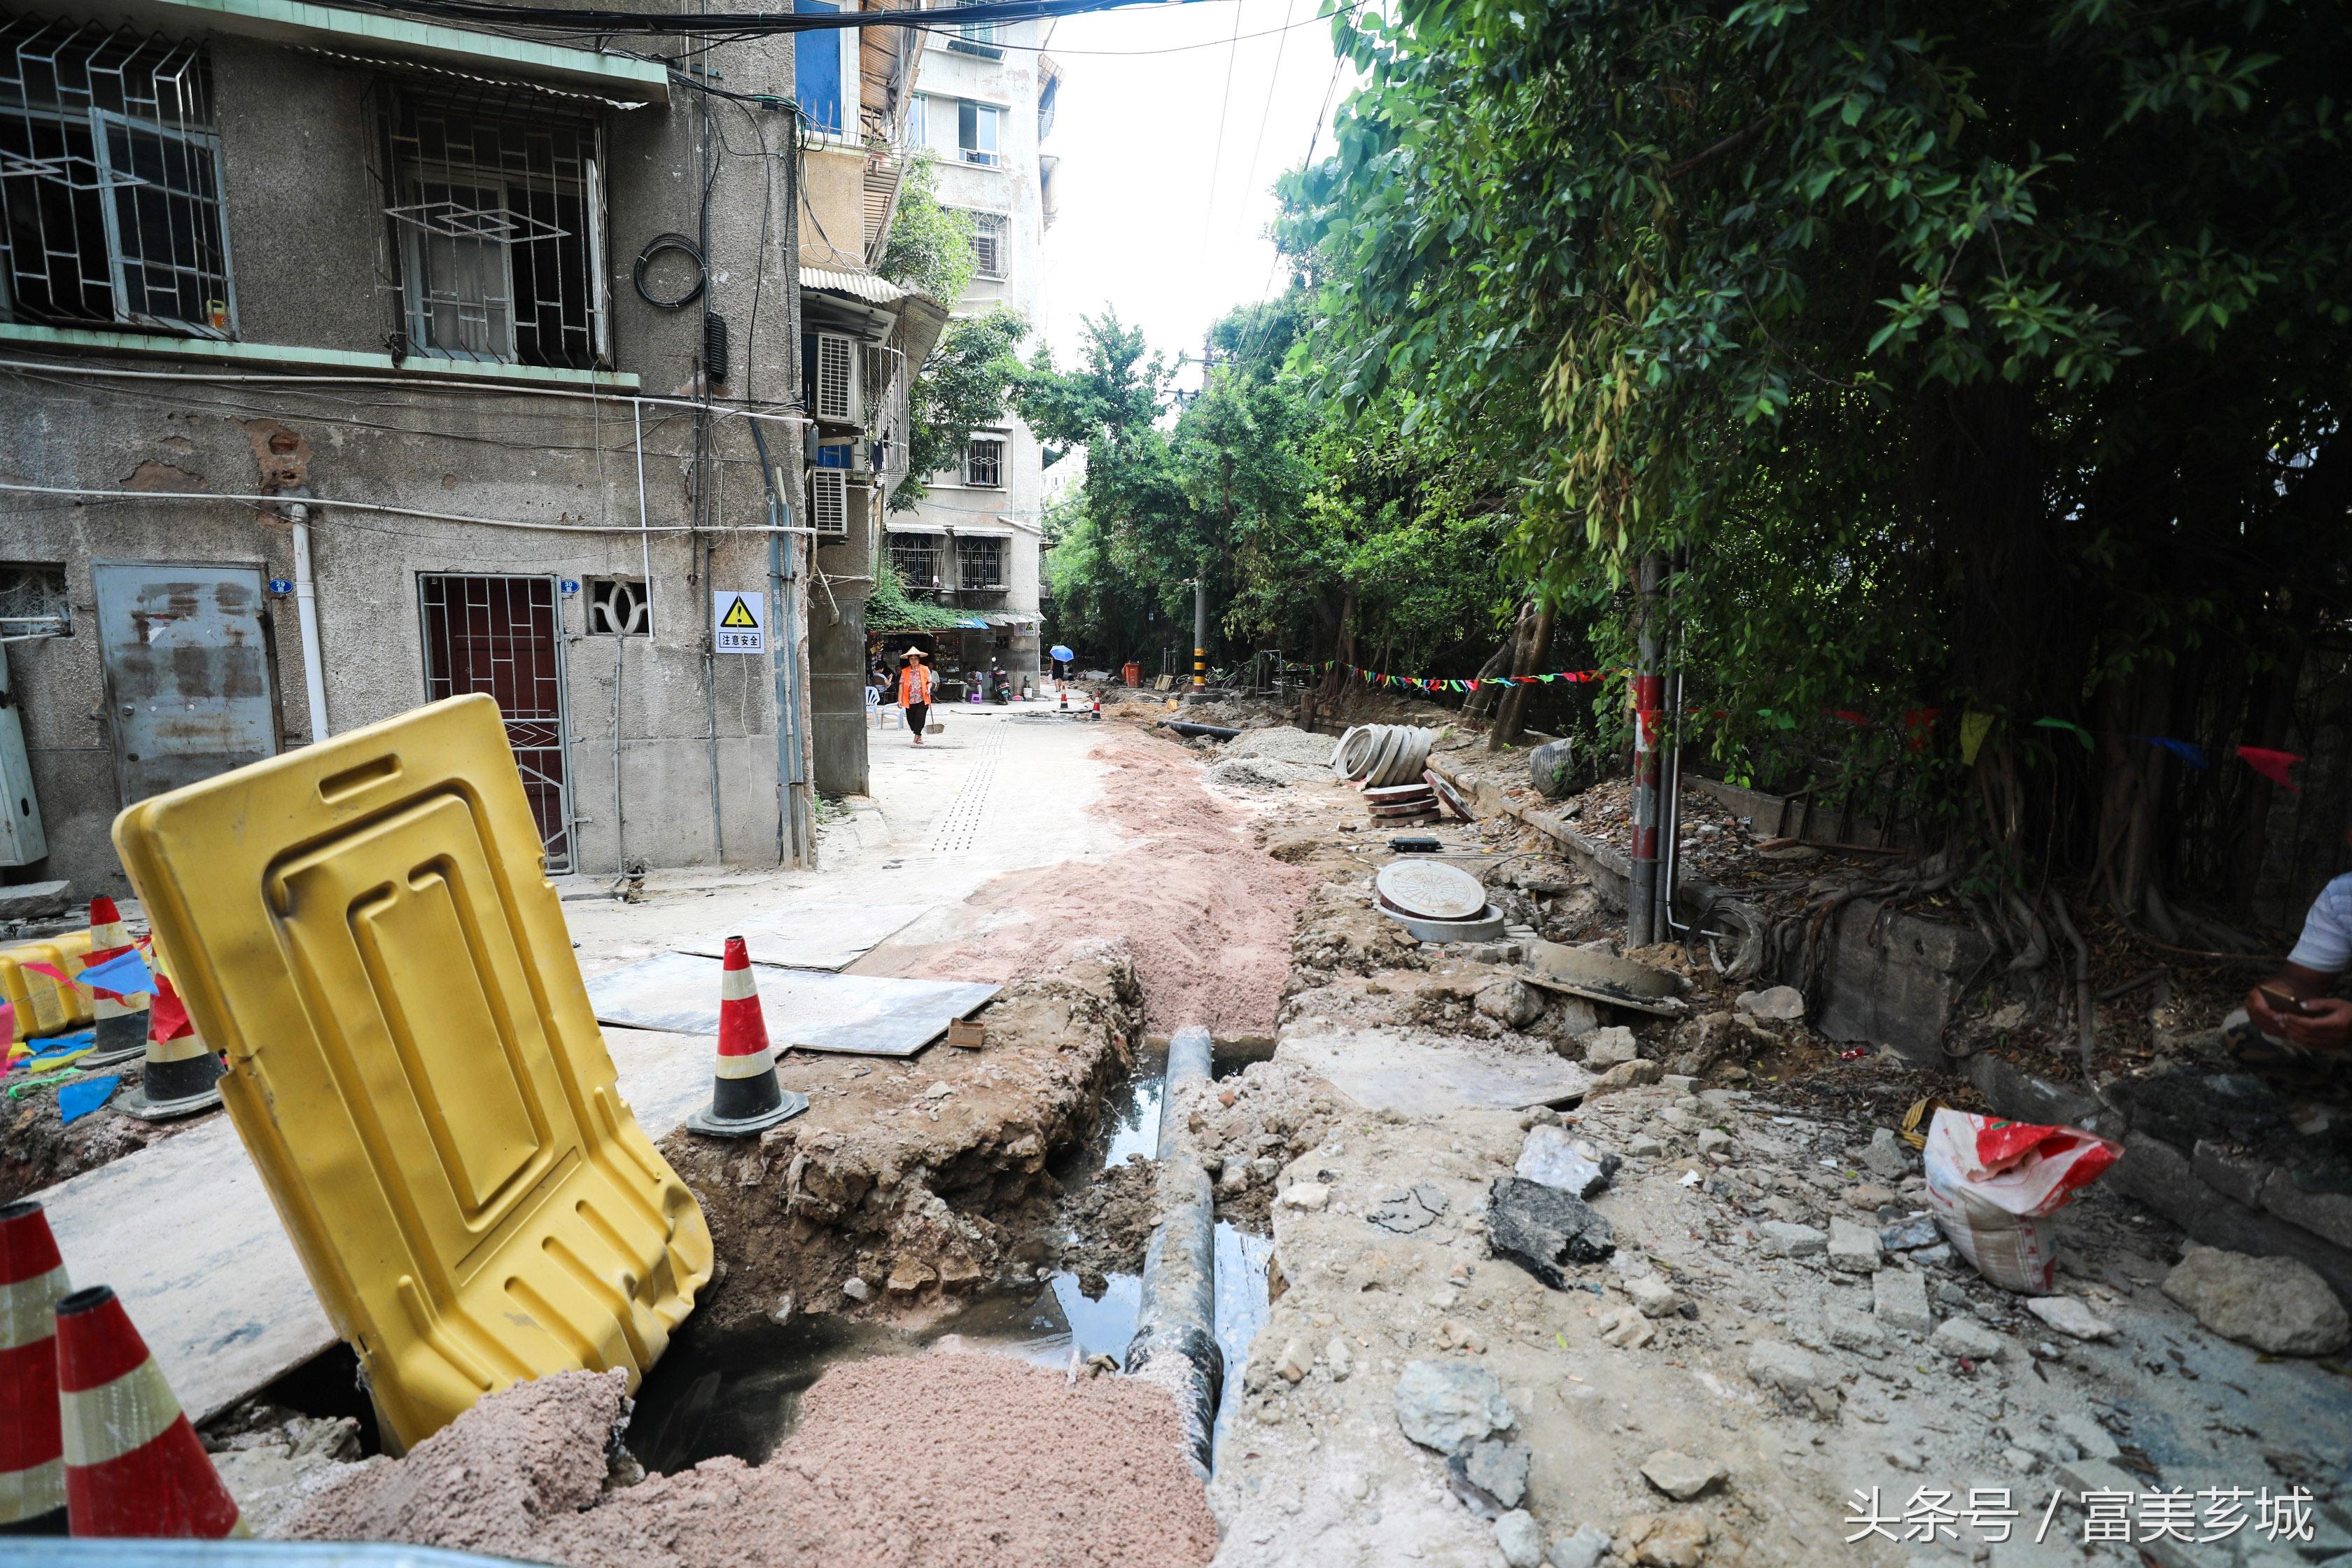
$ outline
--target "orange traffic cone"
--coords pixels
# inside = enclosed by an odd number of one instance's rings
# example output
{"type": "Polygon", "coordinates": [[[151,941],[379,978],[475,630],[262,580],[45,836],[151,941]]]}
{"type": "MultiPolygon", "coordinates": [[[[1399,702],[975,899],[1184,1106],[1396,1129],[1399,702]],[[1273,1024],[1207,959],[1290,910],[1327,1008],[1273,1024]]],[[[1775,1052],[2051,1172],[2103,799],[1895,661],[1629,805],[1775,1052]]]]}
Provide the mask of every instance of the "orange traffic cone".
{"type": "Polygon", "coordinates": [[[157,1364],[110,1287],[95,1286],[68,1294],[55,1306],[58,1374],[70,1533],[77,1537],[220,1539],[251,1533],[157,1364]]]}
{"type": "Polygon", "coordinates": [[[123,1114],[155,1122],[194,1114],[222,1103],[218,1081],[226,1071],[219,1058],[206,1047],[160,962],[161,953],[151,953],[157,988],[150,1006],[148,1036],[141,1083],[116,1103],[123,1114]]]}
{"type": "Polygon", "coordinates": [[[63,1535],[68,1532],[53,1321],[53,1307],[71,1288],[40,1203],[21,1199],[0,1207],[0,1535],[63,1535]]]}
{"type": "MultiPolygon", "coordinates": [[[[96,1022],[96,1047],[78,1065],[87,1069],[103,1067],[141,1055],[146,1049],[147,1005],[145,999],[128,999],[100,994],[93,996],[93,1013],[96,1022]]],[[[132,943],[112,898],[102,895],[91,899],[89,915],[91,947],[84,967],[93,967],[131,949],[132,943]]]]}
{"type": "Polygon", "coordinates": [[[1066,681],[1059,684],[1059,711],[1065,713],[1069,711],[1067,687],[1066,681]]]}
{"type": "Polygon", "coordinates": [[[686,1124],[690,1131],[720,1137],[747,1137],[808,1110],[807,1097],[781,1089],[745,942],[739,936],[730,936],[725,942],[720,990],[719,1019],[712,1102],[708,1110],[689,1115],[686,1124]]]}

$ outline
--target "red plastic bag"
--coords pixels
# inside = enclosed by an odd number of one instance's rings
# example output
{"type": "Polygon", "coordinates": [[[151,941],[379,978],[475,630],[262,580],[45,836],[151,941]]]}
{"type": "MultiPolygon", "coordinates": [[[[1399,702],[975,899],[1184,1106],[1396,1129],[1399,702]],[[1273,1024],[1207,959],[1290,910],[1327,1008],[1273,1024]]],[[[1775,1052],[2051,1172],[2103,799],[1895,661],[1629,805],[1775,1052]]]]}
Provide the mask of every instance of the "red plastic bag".
{"type": "Polygon", "coordinates": [[[2122,1152],[2120,1145],[2081,1129],[2021,1123],[1939,1108],[1931,1123],[1925,1152],[1925,1173],[1930,1206],[1951,1245],[1990,1281],[2014,1291],[2044,1292],[2052,1288],[2057,1260],[2054,1230],[2043,1221],[2112,1165],[2122,1152]]]}

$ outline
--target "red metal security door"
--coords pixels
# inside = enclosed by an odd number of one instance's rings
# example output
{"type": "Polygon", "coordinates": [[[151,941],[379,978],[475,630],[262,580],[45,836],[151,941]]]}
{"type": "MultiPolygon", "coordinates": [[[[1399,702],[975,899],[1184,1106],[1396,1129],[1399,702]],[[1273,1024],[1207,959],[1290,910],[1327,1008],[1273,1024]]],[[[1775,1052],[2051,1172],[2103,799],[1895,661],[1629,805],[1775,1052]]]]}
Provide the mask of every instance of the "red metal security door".
{"type": "Polygon", "coordinates": [[[562,641],[555,577],[425,574],[419,578],[427,700],[487,691],[498,701],[524,787],[541,831],[551,874],[572,870],[572,818],[569,805],[562,641]]]}

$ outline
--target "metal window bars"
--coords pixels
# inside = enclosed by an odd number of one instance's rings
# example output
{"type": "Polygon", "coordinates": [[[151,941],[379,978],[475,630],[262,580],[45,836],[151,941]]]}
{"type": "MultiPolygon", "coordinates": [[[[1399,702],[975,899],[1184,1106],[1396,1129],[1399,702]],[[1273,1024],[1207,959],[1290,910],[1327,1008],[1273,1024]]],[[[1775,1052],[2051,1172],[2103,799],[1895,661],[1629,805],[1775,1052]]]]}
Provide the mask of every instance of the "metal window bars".
{"type": "Polygon", "coordinates": [[[964,467],[964,482],[969,486],[983,488],[1002,488],[1004,443],[1003,438],[976,437],[967,442],[964,467]]]}
{"type": "Polygon", "coordinates": [[[462,99],[392,83],[383,93],[387,165],[382,175],[400,307],[400,335],[406,353],[457,359],[593,370],[610,363],[609,310],[604,260],[604,198],[599,127],[593,119],[563,110],[526,89],[489,89],[462,99]]]}
{"type": "Polygon", "coordinates": [[[1005,586],[1003,567],[1004,540],[992,536],[960,537],[957,541],[960,587],[968,590],[1000,590],[1005,586]]]}
{"type": "Polygon", "coordinates": [[[419,574],[418,584],[427,700],[484,691],[496,698],[521,781],[543,841],[547,870],[553,875],[572,869],[572,805],[568,773],[564,651],[557,579],[551,576],[419,574]]]}
{"type": "Polygon", "coordinates": [[[235,290],[222,204],[223,178],[208,65],[200,44],[102,26],[18,16],[0,24],[0,302],[11,318],[59,325],[123,325],[219,339],[236,333],[235,290]]]}
{"type": "Polygon", "coordinates": [[[889,535],[890,564],[905,587],[910,590],[931,590],[940,585],[941,565],[941,543],[940,536],[923,533],[894,532],[889,535]]]}

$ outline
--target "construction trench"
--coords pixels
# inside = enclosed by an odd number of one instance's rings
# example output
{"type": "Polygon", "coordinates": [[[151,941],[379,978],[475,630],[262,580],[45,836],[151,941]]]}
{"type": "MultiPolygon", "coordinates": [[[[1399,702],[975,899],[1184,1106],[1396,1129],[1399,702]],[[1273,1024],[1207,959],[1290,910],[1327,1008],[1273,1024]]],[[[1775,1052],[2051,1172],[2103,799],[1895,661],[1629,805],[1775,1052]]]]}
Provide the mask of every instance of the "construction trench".
{"type": "MultiPolygon", "coordinates": [[[[1266,701],[1198,704],[1181,715],[1237,734],[1171,737],[1158,701],[1108,701],[1099,721],[957,716],[935,754],[877,760],[876,797],[833,827],[824,874],[647,878],[616,899],[583,880],[562,908],[592,997],[615,975],[790,905],[921,909],[842,967],[845,976],[993,984],[977,1049],[934,1042],[908,1058],[788,1050],[777,1075],[810,1109],[749,1139],[710,1139],[677,1123],[709,1091],[708,1036],[605,1025],[624,1094],[707,1221],[714,1256],[691,1310],[637,1388],[594,1363],[503,1388],[394,1458],[343,1347],[289,1330],[278,1361],[211,1383],[124,1291],[249,1527],[266,1540],[397,1542],[558,1563],[1508,1563],[1514,1568],[1740,1568],[1843,1551],[1870,1563],[2151,1561],[2166,1568],[2326,1563],[2352,1552],[2352,1367],[2346,1365],[2346,1118],[2307,1089],[2242,1140],[2131,1111],[2154,1084],[2200,1071],[2231,977],[2192,968],[2102,1009],[2101,1094],[2084,1092],[2072,1037],[1900,923],[1933,911],[1871,913],[1876,942],[1787,954],[1797,973],[1747,972],[1739,917],[1623,954],[1622,780],[1551,800],[1528,788],[1526,751],[1492,753],[1460,719],[1399,702],[1348,717],[1418,727],[1427,769],[1469,813],[1397,824],[1328,766],[1334,743],[1266,701]],[[2033,1292],[1988,1280],[1935,1220],[1918,1147],[1937,1107],[2090,1127],[2126,1152],[2054,1217],[2055,1274],[2033,1292]],[[1381,906],[1397,832],[1426,836],[1475,888],[1474,939],[1423,941],[1381,906]],[[2222,1184],[2252,1163],[2298,1173],[2296,1194],[2233,1229],[2214,1204],[2181,1205],[2172,1147],[2222,1184]],[[1656,990],[1590,983],[1589,968],[1631,957],[1656,990]]],[[[72,1269],[78,1194],[219,1133],[202,1121],[123,1131],[104,1112],[65,1125],[37,1103],[16,1113],[0,1176],[53,1210],[72,1269]]],[[[1767,915],[1885,858],[1772,842],[1717,796],[1688,791],[1689,876],[1767,915]]]]}

